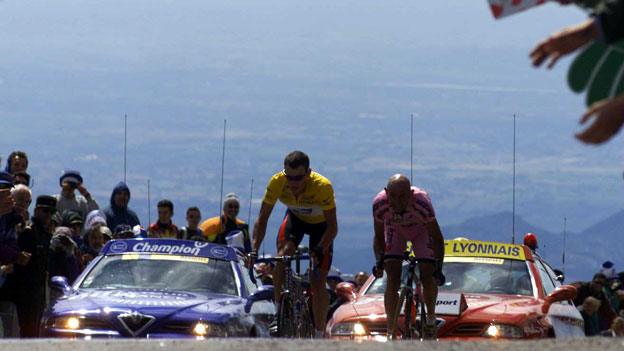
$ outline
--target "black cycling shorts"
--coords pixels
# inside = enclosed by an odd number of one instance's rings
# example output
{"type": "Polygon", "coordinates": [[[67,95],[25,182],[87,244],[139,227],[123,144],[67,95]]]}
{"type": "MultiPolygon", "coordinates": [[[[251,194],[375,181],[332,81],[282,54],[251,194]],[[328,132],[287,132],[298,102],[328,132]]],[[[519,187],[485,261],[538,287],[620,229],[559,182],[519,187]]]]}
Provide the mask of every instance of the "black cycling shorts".
{"type": "MultiPolygon", "coordinates": [[[[315,224],[308,223],[300,219],[289,210],[287,210],[282,223],[279,229],[277,240],[278,245],[287,240],[293,242],[297,247],[301,242],[305,234],[309,234],[309,248],[312,249],[318,247],[327,227],[327,223],[323,222],[315,224]]],[[[328,254],[321,254],[321,257],[317,257],[321,262],[318,268],[328,272],[332,264],[333,254],[333,242],[329,250],[328,254]]]]}

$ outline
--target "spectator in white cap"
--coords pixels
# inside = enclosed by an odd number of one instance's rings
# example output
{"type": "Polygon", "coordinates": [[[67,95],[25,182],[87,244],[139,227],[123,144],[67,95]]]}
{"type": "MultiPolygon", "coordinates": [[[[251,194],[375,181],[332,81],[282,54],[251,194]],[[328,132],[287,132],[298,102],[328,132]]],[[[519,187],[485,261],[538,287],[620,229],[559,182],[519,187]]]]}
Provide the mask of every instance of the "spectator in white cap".
{"type": "Polygon", "coordinates": [[[66,170],[61,176],[59,180],[59,184],[61,188],[60,194],[56,195],[57,203],[57,210],[62,213],[63,211],[68,210],[78,212],[84,221],[88,213],[91,211],[99,209],[97,202],[93,199],[88,191],[83,184],[83,179],[79,171],[71,170],[66,170]],[[76,188],[80,194],[75,194],[76,188]]]}
{"type": "Polygon", "coordinates": [[[238,196],[234,193],[228,193],[225,197],[223,203],[223,213],[219,216],[210,218],[201,223],[200,228],[207,240],[207,241],[226,245],[228,235],[237,232],[242,233],[242,238],[244,249],[244,251],[249,252],[251,247],[249,238],[248,225],[244,221],[237,217],[240,209],[240,202],[238,196]]]}

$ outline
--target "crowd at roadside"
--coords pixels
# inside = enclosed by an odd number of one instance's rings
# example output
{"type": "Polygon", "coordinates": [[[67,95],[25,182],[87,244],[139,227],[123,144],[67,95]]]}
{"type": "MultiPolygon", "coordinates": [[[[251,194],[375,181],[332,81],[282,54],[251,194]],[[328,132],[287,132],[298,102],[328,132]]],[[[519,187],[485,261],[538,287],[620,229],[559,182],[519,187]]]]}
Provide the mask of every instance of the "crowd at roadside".
{"type": "Polygon", "coordinates": [[[174,203],[166,198],[157,204],[158,218],[144,229],[137,215],[130,206],[131,192],[127,184],[121,182],[113,188],[108,205],[102,208],[91,195],[80,172],[73,170],[64,170],[59,179],[59,194],[43,194],[36,197],[33,212],[28,211],[34,198],[30,187],[32,181],[28,171],[29,162],[27,153],[16,150],[8,156],[5,169],[0,172],[0,337],[38,337],[39,320],[49,301],[48,281],[51,276],[64,276],[71,284],[93,259],[108,240],[122,238],[165,238],[198,240],[235,246],[247,253],[250,249],[249,225],[237,217],[240,207],[239,197],[233,193],[227,194],[223,201],[223,211],[219,215],[203,220],[200,209],[195,206],[186,209],[186,225],[180,228],[173,223],[174,203]]]}
{"type": "Polygon", "coordinates": [[[586,336],[624,337],[624,272],[616,273],[615,265],[610,261],[605,261],[601,267],[600,271],[594,274],[591,281],[585,282],[574,282],[570,284],[577,288],[577,294],[574,302],[583,317],[586,336]]]}

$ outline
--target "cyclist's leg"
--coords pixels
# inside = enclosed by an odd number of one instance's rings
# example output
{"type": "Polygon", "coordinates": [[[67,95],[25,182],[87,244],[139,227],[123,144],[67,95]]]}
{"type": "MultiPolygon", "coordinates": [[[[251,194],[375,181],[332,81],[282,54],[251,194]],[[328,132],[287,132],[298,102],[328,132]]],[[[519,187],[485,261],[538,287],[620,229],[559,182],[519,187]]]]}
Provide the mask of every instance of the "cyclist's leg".
{"type": "Polygon", "coordinates": [[[433,276],[435,268],[434,262],[420,259],[419,262],[420,278],[423,288],[423,298],[426,306],[427,312],[427,322],[428,320],[430,325],[436,318],[435,309],[438,291],[437,283],[433,276]]]}
{"type": "MultiPolygon", "coordinates": [[[[301,241],[303,237],[302,233],[297,233],[293,231],[292,218],[294,216],[291,212],[287,210],[283,221],[280,227],[277,239],[277,255],[280,256],[294,254],[298,245],[301,241]]],[[[279,303],[283,284],[285,279],[284,272],[284,263],[277,261],[273,273],[274,294],[276,303],[279,303]]]]}
{"type": "Polygon", "coordinates": [[[399,290],[401,282],[402,261],[404,256],[404,252],[406,248],[406,241],[403,235],[397,231],[395,227],[386,225],[384,229],[384,236],[385,246],[384,250],[385,256],[384,266],[387,279],[387,283],[384,298],[384,305],[387,317],[388,333],[391,333],[394,327],[396,306],[398,301],[399,294],[399,290]]]}
{"type": "Polygon", "coordinates": [[[401,273],[402,259],[397,257],[393,257],[391,258],[386,258],[384,265],[385,273],[386,271],[387,283],[384,298],[384,305],[387,317],[387,329],[389,334],[394,328],[395,318],[396,318],[395,314],[399,296],[399,290],[401,282],[401,273]]]}
{"type": "MultiPolygon", "coordinates": [[[[333,258],[333,243],[327,254],[321,254],[317,259],[317,267],[311,267],[310,281],[312,293],[312,307],[314,319],[314,324],[318,334],[324,333],[327,319],[327,315],[329,307],[329,295],[326,288],[326,282],[328,273],[330,269],[333,258]]],[[[309,241],[309,245],[311,249],[318,247],[325,231],[327,226],[325,222],[317,224],[307,224],[306,227],[310,237],[309,241]]]]}
{"type": "Polygon", "coordinates": [[[435,335],[435,324],[436,318],[435,309],[438,291],[437,281],[434,277],[435,269],[435,252],[433,240],[427,231],[414,231],[410,234],[413,245],[413,251],[419,262],[420,278],[423,289],[423,297],[427,312],[427,315],[424,319],[426,326],[425,330],[427,335],[427,330],[431,331],[435,335]]]}

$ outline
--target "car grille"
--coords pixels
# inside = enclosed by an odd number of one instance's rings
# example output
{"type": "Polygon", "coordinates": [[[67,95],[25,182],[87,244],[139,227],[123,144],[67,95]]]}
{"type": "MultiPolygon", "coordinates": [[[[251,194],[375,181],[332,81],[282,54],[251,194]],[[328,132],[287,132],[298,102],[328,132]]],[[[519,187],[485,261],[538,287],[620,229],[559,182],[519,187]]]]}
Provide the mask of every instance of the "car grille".
{"type": "Polygon", "coordinates": [[[135,336],[145,329],[149,325],[156,319],[152,316],[146,315],[136,312],[131,313],[124,313],[117,316],[119,320],[128,331],[134,336],[135,336]]]}
{"type": "Polygon", "coordinates": [[[387,326],[385,321],[382,323],[363,323],[363,324],[370,335],[386,335],[387,333],[387,326]]]}
{"type": "Polygon", "coordinates": [[[450,336],[482,336],[485,326],[486,325],[480,324],[464,324],[456,327],[447,334],[450,336]]]}
{"type": "Polygon", "coordinates": [[[103,320],[92,318],[88,318],[88,317],[80,320],[81,325],[81,329],[103,330],[107,330],[111,329],[111,327],[108,322],[107,322],[103,320]]]}
{"type": "Polygon", "coordinates": [[[168,333],[188,333],[192,328],[192,323],[190,322],[171,322],[166,324],[160,328],[161,332],[168,333]]]}

